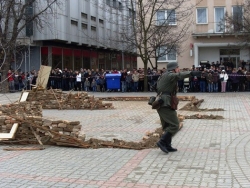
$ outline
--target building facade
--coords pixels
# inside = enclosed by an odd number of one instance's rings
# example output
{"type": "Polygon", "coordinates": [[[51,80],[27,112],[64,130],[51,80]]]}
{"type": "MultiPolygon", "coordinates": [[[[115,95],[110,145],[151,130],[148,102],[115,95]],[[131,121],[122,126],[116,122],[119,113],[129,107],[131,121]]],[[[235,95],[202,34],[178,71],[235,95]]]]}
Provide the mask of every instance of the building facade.
{"type": "MultiPolygon", "coordinates": [[[[79,70],[80,68],[93,69],[103,69],[108,70],[115,69],[119,70],[124,68],[131,69],[137,66],[136,50],[131,48],[129,52],[124,50],[122,41],[120,38],[120,31],[129,30],[127,22],[129,21],[128,18],[132,11],[133,11],[129,5],[129,0],[94,0],[63,0],[58,7],[55,3],[53,6],[53,14],[45,15],[43,19],[47,22],[42,30],[38,30],[33,26],[28,25],[19,40],[25,43],[28,49],[25,52],[25,57],[20,69],[26,72],[34,69],[38,70],[41,65],[45,65],[52,66],[52,68],[79,70]]],[[[14,66],[18,67],[18,60],[14,66]]],[[[36,12],[35,7],[33,12],[36,12]]]]}
{"type": "MultiPolygon", "coordinates": [[[[241,32],[240,30],[236,30],[236,32],[232,34],[227,31],[226,22],[222,20],[224,20],[226,11],[230,15],[241,15],[245,13],[241,5],[245,0],[191,0],[191,3],[194,5],[192,17],[190,19],[194,20],[192,24],[187,32],[188,38],[181,46],[180,54],[174,53],[168,54],[158,60],[158,68],[160,69],[166,67],[167,63],[173,61],[177,61],[181,68],[189,68],[194,65],[196,67],[204,63],[208,62],[211,64],[212,62],[216,63],[217,61],[223,63],[229,61],[233,63],[235,67],[241,66],[241,60],[248,62],[250,59],[250,52],[249,47],[243,47],[242,42],[243,41],[239,41],[238,36],[241,32]]],[[[143,66],[140,60],[138,58],[138,66],[141,67],[143,66]]],[[[172,26],[178,26],[178,23],[172,26]]]]}

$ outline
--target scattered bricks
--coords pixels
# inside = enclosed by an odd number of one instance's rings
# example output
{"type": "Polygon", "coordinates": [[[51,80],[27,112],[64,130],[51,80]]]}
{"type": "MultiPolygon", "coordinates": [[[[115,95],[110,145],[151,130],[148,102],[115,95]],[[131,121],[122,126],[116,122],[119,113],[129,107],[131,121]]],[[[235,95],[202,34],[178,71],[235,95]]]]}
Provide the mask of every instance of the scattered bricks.
{"type": "Polygon", "coordinates": [[[159,133],[153,133],[154,138],[155,137],[159,137],[158,138],[160,137],[159,133]]]}
{"type": "Polygon", "coordinates": [[[63,121],[64,124],[69,125],[70,123],[70,121],[63,121]]]}
{"type": "Polygon", "coordinates": [[[64,131],[63,134],[66,135],[70,136],[71,133],[69,132],[64,131]]]}
{"type": "Polygon", "coordinates": [[[73,129],[74,128],[69,128],[67,127],[62,129],[65,131],[70,132],[74,132],[73,129]]]}
{"type": "Polygon", "coordinates": [[[74,127],[73,132],[79,132],[81,130],[79,128],[75,128],[74,127]]]}
{"type": "Polygon", "coordinates": [[[58,127],[58,124],[51,124],[51,127],[56,128],[54,127],[58,127]]]}
{"type": "Polygon", "coordinates": [[[2,125],[2,129],[5,129],[6,131],[7,127],[6,125],[2,125]]]}
{"type": "Polygon", "coordinates": [[[58,132],[63,131],[63,128],[52,127],[51,131],[52,130],[58,132]]]}
{"type": "Polygon", "coordinates": [[[52,120],[52,124],[56,124],[63,123],[63,121],[61,120],[52,120]]]}
{"type": "Polygon", "coordinates": [[[52,126],[52,122],[50,123],[46,122],[45,124],[44,122],[42,126],[47,127],[52,126]]]}
{"type": "Polygon", "coordinates": [[[5,120],[4,123],[6,124],[10,124],[12,122],[9,120],[5,120]]]}
{"type": "Polygon", "coordinates": [[[67,126],[67,125],[63,123],[59,123],[58,126],[60,128],[66,128],[67,126]]]}
{"type": "Polygon", "coordinates": [[[6,120],[0,120],[0,125],[3,125],[5,121],[6,120]]]}
{"type": "Polygon", "coordinates": [[[37,125],[41,125],[42,126],[43,125],[42,121],[35,121],[33,122],[37,125]]]}
{"type": "Polygon", "coordinates": [[[31,117],[34,119],[32,120],[38,121],[42,121],[42,117],[36,116],[31,117]]]}
{"type": "Polygon", "coordinates": [[[71,132],[70,136],[75,137],[77,137],[77,134],[73,132],[71,132]]]}
{"type": "Polygon", "coordinates": [[[1,115],[0,118],[0,120],[5,120],[6,118],[6,116],[5,115],[1,115]]]}
{"type": "Polygon", "coordinates": [[[6,127],[6,129],[11,130],[11,129],[13,125],[14,124],[6,124],[6,126],[2,126],[2,128],[6,127]]]}
{"type": "Polygon", "coordinates": [[[81,141],[85,141],[86,136],[84,132],[80,132],[78,135],[78,139],[83,140],[81,141]]]}
{"type": "Polygon", "coordinates": [[[43,109],[92,109],[90,110],[97,109],[105,109],[109,108],[113,109],[112,103],[111,105],[103,105],[101,100],[90,95],[89,96],[87,92],[81,92],[73,94],[72,93],[70,94],[64,93],[60,90],[61,91],[51,90],[43,90],[45,91],[30,92],[27,101],[33,101],[34,103],[34,100],[41,104],[43,109]]]}
{"type": "Polygon", "coordinates": [[[81,123],[78,121],[73,121],[68,124],[72,125],[79,125],[81,123]]]}
{"type": "Polygon", "coordinates": [[[79,125],[74,125],[73,128],[76,129],[81,129],[82,126],[78,124],[79,125]]]}

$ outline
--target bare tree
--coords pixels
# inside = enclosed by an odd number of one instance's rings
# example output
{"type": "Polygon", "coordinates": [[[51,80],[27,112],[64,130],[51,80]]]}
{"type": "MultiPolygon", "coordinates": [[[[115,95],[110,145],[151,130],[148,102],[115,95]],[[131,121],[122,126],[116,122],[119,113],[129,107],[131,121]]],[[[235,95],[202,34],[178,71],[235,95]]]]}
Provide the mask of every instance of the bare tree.
{"type": "Polygon", "coordinates": [[[53,5],[59,4],[59,0],[7,0],[3,1],[0,1],[0,59],[1,57],[0,69],[2,72],[2,82],[8,83],[6,78],[7,72],[10,68],[10,65],[17,53],[21,53],[24,48],[26,44],[25,40],[33,35],[33,29],[35,28],[39,30],[43,28],[48,22],[47,15],[53,13],[53,5]]]}
{"type": "Polygon", "coordinates": [[[226,11],[225,18],[225,22],[223,19],[223,23],[227,22],[226,23],[226,28],[225,28],[227,33],[235,34],[235,36],[237,36],[240,42],[247,46],[249,46],[250,45],[246,44],[250,42],[250,1],[248,0],[245,1],[245,2],[241,4],[237,4],[235,7],[234,5],[232,10],[233,10],[231,14],[227,12],[226,11]]]}
{"type": "MultiPolygon", "coordinates": [[[[132,48],[136,48],[138,55],[141,59],[144,65],[144,74],[147,75],[147,71],[148,63],[150,63],[153,68],[157,68],[157,62],[161,57],[165,56],[174,52],[180,52],[180,46],[183,41],[187,39],[188,34],[190,25],[192,21],[191,16],[193,9],[194,5],[192,5],[190,0],[166,0],[162,1],[156,0],[130,0],[130,5],[132,11],[131,18],[131,27],[127,27],[127,29],[132,28],[132,31],[124,30],[122,36],[127,42],[127,47],[132,48]],[[155,61],[155,66],[153,66],[153,61],[155,61]]],[[[146,92],[148,89],[147,78],[145,75],[144,82],[144,88],[146,92]]]]}

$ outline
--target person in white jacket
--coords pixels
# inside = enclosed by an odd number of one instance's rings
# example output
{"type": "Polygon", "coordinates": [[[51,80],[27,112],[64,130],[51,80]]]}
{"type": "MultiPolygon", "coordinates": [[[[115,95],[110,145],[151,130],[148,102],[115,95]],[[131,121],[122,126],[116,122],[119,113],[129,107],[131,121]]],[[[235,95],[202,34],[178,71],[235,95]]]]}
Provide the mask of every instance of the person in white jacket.
{"type": "Polygon", "coordinates": [[[221,75],[220,73],[221,87],[221,92],[226,92],[226,86],[228,78],[228,76],[226,72],[224,71],[226,70],[222,70],[221,75]]]}
{"type": "Polygon", "coordinates": [[[80,91],[81,91],[81,89],[83,90],[85,88],[81,88],[81,74],[80,72],[76,71],[76,82],[77,90],[80,91]]]}

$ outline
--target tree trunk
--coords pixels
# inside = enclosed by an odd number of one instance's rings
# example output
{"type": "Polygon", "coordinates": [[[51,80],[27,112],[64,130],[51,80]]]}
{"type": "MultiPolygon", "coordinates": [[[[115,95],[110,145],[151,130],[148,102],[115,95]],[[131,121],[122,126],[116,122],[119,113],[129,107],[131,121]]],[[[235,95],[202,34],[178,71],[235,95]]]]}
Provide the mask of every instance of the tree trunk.
{"type": "Polygon", "coordinates": [[[144,91],[147,92],[148,90],[148,76],[147,67],[147,63],[144,63],[144,91]]]}
{"type": "Polygon", "coordinates": [[[1,68],[2,69],[1,72],[0,90],[1,93],[5,93],[9,92],[9,85],[7,76],[8,72],[9,69],[10,71],[10,64],[12,57],[11,59],[11,55],[7,55],[5,62],[3,62],[3,64],[1,68]]]}

